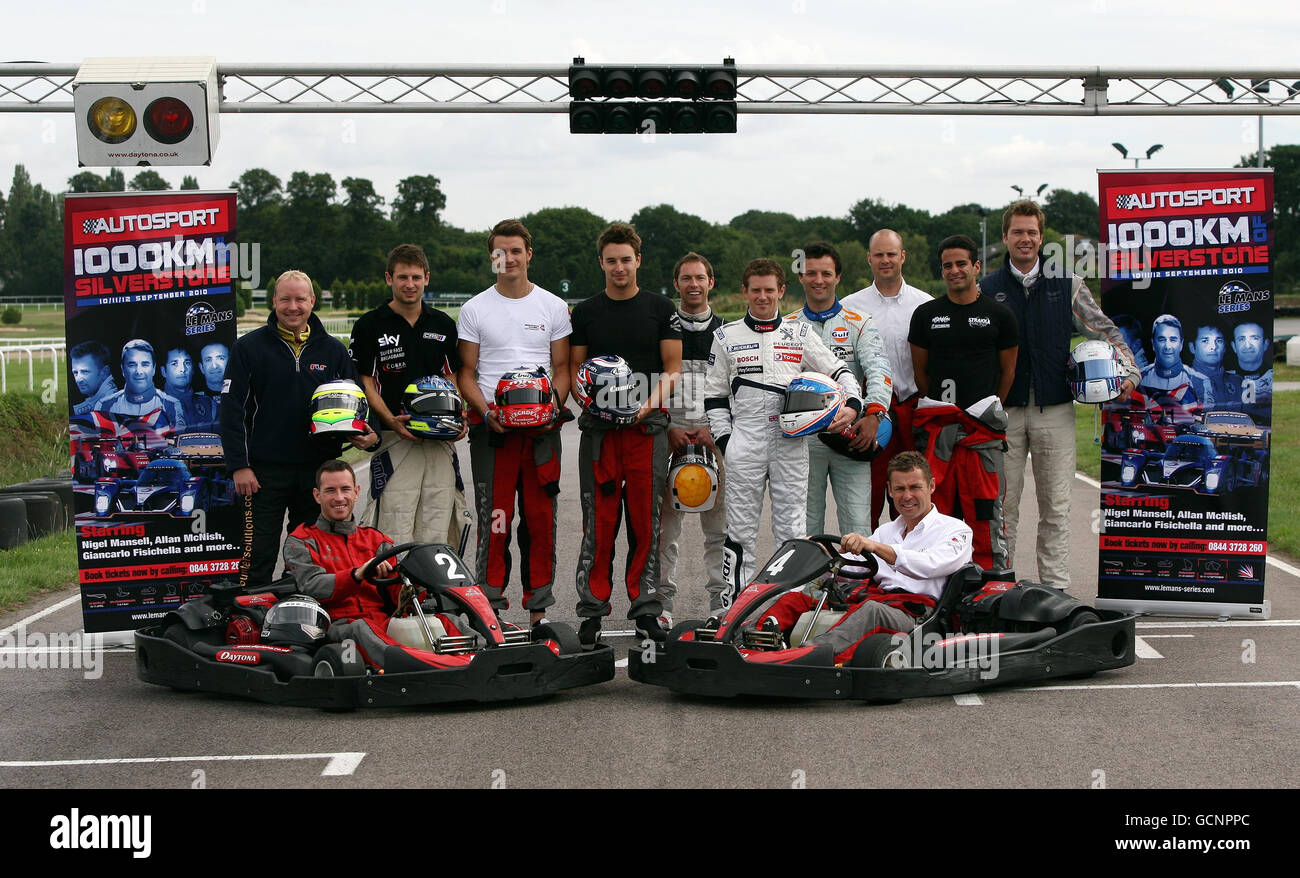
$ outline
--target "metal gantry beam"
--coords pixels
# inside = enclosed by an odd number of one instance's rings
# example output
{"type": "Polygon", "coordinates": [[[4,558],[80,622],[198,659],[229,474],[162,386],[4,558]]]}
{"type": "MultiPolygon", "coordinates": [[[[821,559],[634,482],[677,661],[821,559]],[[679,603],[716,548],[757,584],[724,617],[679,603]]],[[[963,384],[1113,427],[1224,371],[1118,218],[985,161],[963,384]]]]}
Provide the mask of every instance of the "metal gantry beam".
{"type": "MultiPolygon", "coordinates": [[[[741,113],[788,114],[824,113],[857,114],[1107,116],[1232,115],[1300,115],[1300,68],[1156,69],[1081,67],[1042,68],[996,67],[966,68],[944,67],[737,67],[737,110],[741,113]]],[[[568,66],[478,66],[231,64],[218,66],[222,113],[384,113],[407,112],[564,113],[568,111],[568,66]]],[[[0,112],[72,112],[72,86],[78,64],[0,63],[0,112]]]]}

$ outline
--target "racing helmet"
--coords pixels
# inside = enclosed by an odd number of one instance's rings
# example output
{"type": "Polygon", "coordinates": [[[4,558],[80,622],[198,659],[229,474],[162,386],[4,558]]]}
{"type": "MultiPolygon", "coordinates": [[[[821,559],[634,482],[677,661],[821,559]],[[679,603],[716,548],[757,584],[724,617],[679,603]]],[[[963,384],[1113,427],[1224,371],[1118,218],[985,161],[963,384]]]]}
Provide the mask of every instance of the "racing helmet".
{"type": "Polygon", "coordinates": [[[497,418],[501,426],[509,428],[531,428],[547,426],[554,421],[559,409],[549,376],[545,368],[538,366],[532,368],[521,366],[502,375],[496,386],[495,399],[497,418]]]}
{"type": "Polygon", "coordinates": [[[685,447],[671,455],[669,465],[669,482],[673,509],[682,512],[706,512],[714,507],[719,492],[719,475],[715,455],[707,446],[689,442],[685,447]]]}
{"type": "Polygon", "coordinates": [[[415,435],[436,439],[455,440],[461,433],[464,421],[463,404],[454,384],[447,379],[439,376],[426,376],[408,384],[404,392],[402,402],[403,413],[412,417],[406,427],[415,435]]]}
{"type": "Polygon", "coordinates": [[[266,613],[261,632],[261,639],[264,644],[289,647],[302,647],[310,650],[324,642],[331,621],[328,614],[316,599],[306,595],[294,594],[274,604],[266,613]]]}
{"type": "Polygon", "coordinates": [[[832,450],[855,461],[871,461],[886,449],[892,439],[896,424],[894,412],[889,412],[881,419],[876,432],[876,446],[867,450],[854,449],[849,446],[850,439],[841,432],[834,433],[824,432],[818,433],[817,437],[832,450]]]}
{"type": "Polygon", "coordinates": [[[361,387],[351,380],[336,380],[321,384],[312,393],[310,404],[310,435],[315,436],[328,435],[341,438],[365,434],[368,430],[366,422],[369,412],[365,394],[361,387]]]}
{"type": "Polygon", "coordinates": [[[823,374],[814,372],[803,372],[793,378],[787,387],[779,421],[782,433],[786,438],[796,438],[816,433],[828,427],[834,419],[839,407],[846,399],[845,393],[835,380],[823,374]]]}
{"type": "Polygon", "coordinates": [[[585,360],[578,369],[573,390],[575,396],[589,415],[617,426],[625,426],[635,423],[640,407],[639,399],[641,394],[630,366],[621,356],[599,356],[585,360]]]}
{"type": "Polygon", "coordinates": [[[1085,340],[1073,349],[1068,359],[1067,374],[1072,394],[1075,400],[1081,403],[1105,403],[1119,397],[1121,385],[1125,379],[1125,366],[1118,348],[1109,342],[1098,340],[1085,340]]]}

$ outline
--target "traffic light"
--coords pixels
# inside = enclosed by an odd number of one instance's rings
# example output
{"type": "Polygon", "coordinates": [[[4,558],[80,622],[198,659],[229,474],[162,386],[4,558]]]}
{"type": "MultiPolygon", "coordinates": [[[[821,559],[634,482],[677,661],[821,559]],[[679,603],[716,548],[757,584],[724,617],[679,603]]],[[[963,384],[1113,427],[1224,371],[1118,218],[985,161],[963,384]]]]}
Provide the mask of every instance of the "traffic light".
{"type": "Polygon", "coordinates": [[[734,59],[728,58],[719,67],[643,67],[622,65],[590,66],[579,56],[569,69],[570,133],[736,133],[736,75],[734,59]]]}
{"type": "Polygon", "coordinates": [[[157,57],[153,58],[89,58],[82,64],[72,85],[79,166],[157,165],[182,166],[210,165],[219,136],[219,96],[215,57],[157,57]]]}

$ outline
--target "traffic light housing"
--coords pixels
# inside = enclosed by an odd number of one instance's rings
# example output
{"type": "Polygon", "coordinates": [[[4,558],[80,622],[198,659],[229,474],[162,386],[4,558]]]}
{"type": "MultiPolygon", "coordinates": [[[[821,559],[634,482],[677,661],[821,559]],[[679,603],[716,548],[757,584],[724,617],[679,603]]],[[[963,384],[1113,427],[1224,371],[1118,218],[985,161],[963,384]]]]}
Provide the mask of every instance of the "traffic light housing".
{"type": "Polygon", "coordinates": [[[717,67],[686,66],[652,67],[621,65],[593,66],[578,56],[569,70],[570,116],[570,133],[736,133],[736,73],[734,59],[729,58],[717,67]]]}
{"type": "Polygon", "coordinates": [[[73,82],[73,99],[79,166],[119,166],[128,165],[187,166],[210,165],[219,137],[219,95],[215,57],[158,57],[154,58],[87,58],[73,82]]]}

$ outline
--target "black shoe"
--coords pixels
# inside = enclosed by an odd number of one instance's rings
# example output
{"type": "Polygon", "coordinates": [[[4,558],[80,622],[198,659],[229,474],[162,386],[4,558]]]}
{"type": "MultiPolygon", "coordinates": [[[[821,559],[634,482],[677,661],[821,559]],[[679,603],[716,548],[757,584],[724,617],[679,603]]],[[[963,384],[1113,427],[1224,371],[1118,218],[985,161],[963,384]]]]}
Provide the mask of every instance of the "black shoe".
{"type": "Polygon", "coordinates": [[[600,638],[601,628],[601,624],[600,617],[588,617],[583,620],[579,628],[578,635],[579,640],[584,650],[593,650],[600,638]]]}
{"type": "Polygon", "coordinates": [[[666,642],[667,633],[661,625],[658,616],[651,614],[644,614],[635,618],[635,628],[638,638],[649,639],[658,643],[666,642]]]}

